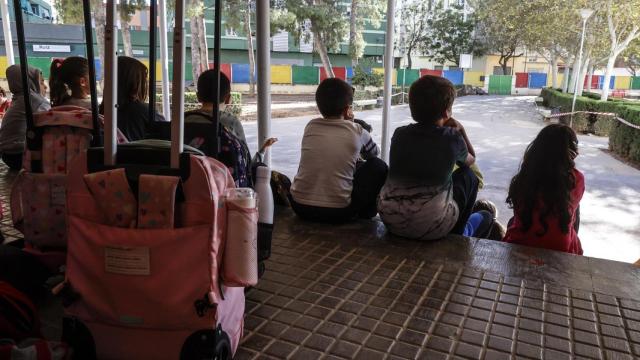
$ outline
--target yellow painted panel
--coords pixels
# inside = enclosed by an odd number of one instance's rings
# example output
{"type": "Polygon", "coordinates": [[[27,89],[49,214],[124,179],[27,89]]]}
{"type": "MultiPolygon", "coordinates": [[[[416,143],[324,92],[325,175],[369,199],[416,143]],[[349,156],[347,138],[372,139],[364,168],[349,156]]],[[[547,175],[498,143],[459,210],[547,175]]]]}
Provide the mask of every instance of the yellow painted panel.
{"type": "Polygon", "coordinates": [[[631,88],[631,82],[632,78],[628,76],[616,76],[615,79],[614,88],[617,89],[622,90],[626,90],[631,88]]]}
{"type": "MultiPolygon", "coordinates": [[[[557,78],[557,84],[555,85],[559,88],[562,88],[564,79],[564,74],[558,73],[557,78]]],[[[552,75],[553,74],[549,73],[547,75],[547,86],[549,87],[553,86],[553,82],[552,75]]]]}
{"type": "Polygon", "coordinates": [[[484,85],[484,81],[481,81],[479,77],[484,76],[484,73],[479,71],[466,71],[465,73],[464,71],[464,76],[463,83],[466,85],[470,85],[479,87],[483,87],[484,85]]]}
{"type": "MultiPolygon", "coordinates": [[[[397,70],[395,69],[393,69],[392,76],[392,86],[396,86],[397,82],[397,70]]],[[[383,68],[372,68],[372,72],[379,74],[384,75],[385,71],[385,69],[383,68]]]]}
{"type": "Polygon", "coordinates": [[[292,84],[292,67],[289,65],[271,65],[271,84],[292,84]]]}
{"type": "MultiPolygon", "coordinates": [[[[159,60],[156,60],[156,81],[160,81],[162,80],[162,76],[161,65],[159,60]]],[[[148,68],[149,68],[149,61],[147,60],[142,60],[138,59],[148,68]]]]}
{"type": "Polygon", "coordinates": [[[6,70],[8,66],[7,60],[6,56],[1,56],[0,59],[0,78],[6,79],[6,70]]]}

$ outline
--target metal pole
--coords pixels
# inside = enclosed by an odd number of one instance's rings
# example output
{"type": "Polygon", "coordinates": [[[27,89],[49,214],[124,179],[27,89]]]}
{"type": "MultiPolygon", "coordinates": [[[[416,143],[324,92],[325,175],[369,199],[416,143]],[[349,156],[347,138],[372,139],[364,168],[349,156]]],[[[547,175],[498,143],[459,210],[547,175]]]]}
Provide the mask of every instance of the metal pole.
{"type": "Polygon", "coordinates": [[[98,105],[97,86],[96,79],[95,58],[93,44],[93,29],[92,31],[90,0],[83,0],[83,11],[86,46],[86,52],[88,60],[89,70],[89,80],[91,99],[91,106],[93,123],[93,127],[92,134],[93,132],[92,146],[102,146],[103,144],[101,137],[98,109],[98,105]]]}
{"type": "MultiPolygon", "coordinates": [[[[173,49],[173,110],[171,126],[171,139],[172,143],[171,150],[171,168],[178,169],[180,165],[180,155],[183,151],[184,143],[183,128],[184,118],[184,102],[183,91],[185,74],[184,63],[185,44],[184,25],[184,0],[176,0],[175,15],[173,49]]],[[[163,73],[163,84],[165,78],[163,73]]]]}
{"type": "MultiPolygon", "coordinates": [[[[271,107],[270,84],[271,80],[270,71],[270,1],[256,1],[257,8],[256,13],[257,24],[256,31],[257,42],[258,86],[258,102],[257,100],[258,109],[257,113],[258,117],[258,149],[270,137],[271,129],[271,107]]],[[[264,158],[265,163],[269,166],[271,160],[270,153],[268,150],[264,158]]]]}
{"type": "MultiPolygon", "coordinates": [[[[213,110],[213,121],[216,133],[213,144],[212,145],[216,154],[215,157],[218,158],[221,150],[220,137],[221,130],[222,128],[220,122],[220,79],[221,63],[220,59],[221,37],[221,0],[215,0],[214,5],[214,63],[214,100],[216,101],[216,105],[213,110]]],[[[208,68],[208,63],[204,65],[208,68]]]]}
{"type": "MultiPolygon", "coordinates": [[[[575,105],[577,97],[577,93],[578,83],[580,80],[579,75],[580,77],[580,71],[577,72],[577,77],[573,91],[574,91],[572,103],[570,122],[569,126],[572,127],[573,119],[574,116],[573,113],[575,110],[575,105]]],[[[582,30],[580,46],[579,55],[577,61],[577,65],[579,69],[581,66],[583,51],[584,37],[586,26],[587,18],[583,18],[583,26],[582,30]]]]}
{"type": "Polygon", "coordinates": [[[5,45],[6,49],[7,65],[10,66],[15,64],[15,61],[13,49],[12,33],[10,23],[10,19],[7,0],[0,0],[0,8],[3,26],[3,32],[5,45]]]}
{"type": "Polygon", "coordinates": [[[395,0],[388,0],[387,7],[387,21],[385,45],[384,62],[385,71],[384,78],[384,102],[382,122],[382,159],[387,163],[389,159],[390,133],[390,117],[391,103],[392,81],[393,57],[393,44],[395,4],[395,0]]]}
{"type": "Polygon", "coordinates": [[[155,109],[156,101],[156,52],[157,14],[157,0],[150,0],[149,4],[150,8],[149,42],[149,93],[149,121],[155,121],[156,117],[156,107],[155,109]]]}
{"type": "Polygon", "coordinates": [[[167,29],[166,6],[166,0],[157,0],[159,1],[158,5],[160,34],[160,62],[162,82],[162,113],[166,120],[170,122],[171,118],[169,95],[169,83],[168,60],[168,48],[167,29]]]}
{"type": "Polygon", "coordinates": [[[105,165],[115,165],[116,161],[117,141],[117,111],[116,107],[117,95],[117,29],[115,20],[116,18],[116,0],[107,0],[106,5],[105,45],[104,58],[105,56],[104,83],[104,93],[103,97],[104,109],[105,134],[104,141],[104,161],[105,165]]]}

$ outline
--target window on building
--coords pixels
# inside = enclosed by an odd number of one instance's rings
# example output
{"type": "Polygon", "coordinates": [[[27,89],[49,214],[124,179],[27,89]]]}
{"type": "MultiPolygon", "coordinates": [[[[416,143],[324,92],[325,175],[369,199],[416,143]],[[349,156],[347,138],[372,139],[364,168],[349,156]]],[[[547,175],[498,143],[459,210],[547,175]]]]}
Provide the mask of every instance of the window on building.
{"type": "Polygon", "coordinates": [[[439,65],[435,65],[437,66],[434,66],[434,70],[444,70],[444,66],[439,65]]]}
{"type": "Polygon", "coordinates": [[[236,37],[238,36],[234,28],[230,27],[225,27],[225,36],[232,37],[236,37]]]}
{"type": "Polygon", "coordinates": [[[506,73],[503,72],[503,68],[500,66],[494,66],[493,71],[493,75],[512,75],[512,71],[511,67],[507,67],[506,69],[506,73]]]}
{"type": "Polygon", "coordinates": [[[42,9],[41,16],[46,19],[50,19],[51,17],[51,15],[48,9],[42,9]]]}
{"type": "Polygon", "coordinates": [[[450,71],[456,71],[461,70],[459,67],[451,66],[449,68],[450,71]]]}
{"type": "Polygon", "coordinates": [[[34,14],[39,16],[40,14],[39,10],[39,6],[36,4],[31,4],[31,12],[34,14]]]}

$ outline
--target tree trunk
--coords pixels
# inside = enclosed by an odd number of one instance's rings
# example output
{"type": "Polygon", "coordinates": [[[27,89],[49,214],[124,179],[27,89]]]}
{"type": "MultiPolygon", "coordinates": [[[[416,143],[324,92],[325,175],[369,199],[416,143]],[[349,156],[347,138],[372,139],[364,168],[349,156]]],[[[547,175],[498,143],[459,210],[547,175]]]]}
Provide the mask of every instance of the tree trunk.
{"type": "MultiPolygon", "coordinates": [[[[104,62],[105,56],[104,52],[105,48],[105,36],[106,14],[104,3],[101,1],[94,0],[92,3],[93,14],[95,25],[95,29],[97,45],[97,49],[98,57],[102,66],[100,66],[101,74],[96,74],[98,78],[104,79],[104,62]]],[[[104,82],[100,81],[101,85],[104,82]]]]}
{"type": "Polygon", "coordinates": [[[604,77],[604,82],[603,84],[601,100],[603,101],[607,101],[608,99],[610,88],[610,81],[614,67],[616,58],[619,54],[615,53],[609,57],[604,77]]]}
{"type": "Polygon", "coordinates": [[[121,17],[120,20],[122,37],[124,49],[124,54],[129,57],[133,57],[131,38],[131,34],[130,32],[128,19],[125,19],[121,17]]]}
{"type": "Polygon", "coordinates": [[[412,49],[409,49],[407,53],[407,68],[410,69],[412,68],[412,60],[411,53],[412,49]]]}
{"type": "Polygon", "coordinates": [[[314,41],[316,49],[321,59],[327,77],[331,77],[331,78],[335,77],[330,60],[326,46],[319,32],[313,31],[314,27],[312,25],[312,31],[314,34],[314,41]]]}
{"type": "Polygon", "coordinates": [[[590,64],[591,60],[592,59],[588,58],[587,58],[581,68],[581,70],[579,74],[577,88],[577,92],[578,96],[582,96],[584,88],[585,80],[590,64]]]}
{"type": "Polygon", "coordinates": [[[255,95],[255,56],[252,38],[251,17],[251,0],[247,0],[247,8],[244,14],[244,30],[247,38],[247,42],[249,65],[249,83],[250,87],[249,91],[250,95],[255,95]]]}
{"type": "Polygon", "coordinates": [[[576,60],[573,64],[573,68],[571,74],[569,93],[574,93],[577,89],[577,82],[579,74],[581,68],[581,64],[576,60]]]}
{"type": "Polygon", "coordinates": [[[193,81],[196,82],[200,74],[201,64],[200,53],[199,28],[197,22],[197,16],[195,16],[190,18],[191,44],[192,73],[193,77],[193,81]]]}
{"type": "Polygon", "coordinates": [[[349,43],[350,49],[350,54],[352,57],[352,66],[355,67],[358,62],[356,51],[357,31],[357,12],[358,0],[352,0],[351,6],[350,23],[349,43]]]}
{"type": "Polygon", "coordinates": [[[510,75],[508,74],[507,74],[508,62],[510,58],[510,57],[502,55],[501,56],[499,60],[499,65],[501,66],[502,70],[502,75],[510,75]]]}
{"type": "Polygon", "coordinates": [[[593,65],[591,65],[588,73],[587,80],[587,90],[589,93],[592,89],[592,83],[593,73],[595,70],[595,66],[593,65]]]}
{"type": "Polygon", "coordinates": [[[554,55],[556,54],[552,54],[551,64],[552,70],[552,86],[554,89],[558,87],[558,58],[554,55]]]}
{"type": "Polygon", "coordinates": [[[202,13],[198,18],[199,42],[200,58],[201,68],[201,72],[205,71],[205,70],[209,69],[209,61],[207,40],[206,33],[206,26],[204,20],[204,16],[202,13]]]}
{"type": "Polygon", "coordinates": [[[563,85],[562,90],[564,93],[568,93],[569,83],[569,71],[572,65],[572,63],[570,62],[565,62],[565,66],[563,80],[563,85]]]}

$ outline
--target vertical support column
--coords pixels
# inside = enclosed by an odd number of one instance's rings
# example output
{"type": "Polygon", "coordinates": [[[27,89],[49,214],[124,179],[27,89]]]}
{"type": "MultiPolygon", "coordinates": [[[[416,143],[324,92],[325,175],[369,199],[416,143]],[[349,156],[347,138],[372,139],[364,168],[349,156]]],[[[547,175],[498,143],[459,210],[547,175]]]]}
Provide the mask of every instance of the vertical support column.
{"type": "Polygon", "coordinates": [[[100,131],[98,104],[97,87],[96,78],[95,59],[93,43],[93,31],[91,19],[91,13],[90,0],[82,0],[83,8],[83,17],[85,33],[86,47],[86,51],[89,68],[89,80],[91,99],[91,106],[93,126],[93,131],[92,146],[102,146],[103,142],[100,131]]]}
{"type": "Polygon", "coordinates": [[[160,34],[160,62],[162,81],[162,113],[167,121],[171,120],[169,93],[169,83],[168,60],[168,49],[167,28],[166,5],[166,0],[157,0],[159,1],[158,5],[160,34]]]}
{"type": "MultiPolygon", "coordinates": [[[[256,1],[257,8],[256,12],[257,26],[256,30],[257,38],[258,96],[257,106],[258,138],[258,148],[270,137],[271,129],[271,107],[270,84],[271,80],[270,71],[270,1],[256,1]]],[[[266,152],[264,160],[269,167],[271,160],[270,151],[266,152]]]]}
{"type": "Polygon", "coordinates": [[[117,111],[116,107],[117,95],[117,41],[116,12],[116,0],[107,0],[106,5],[105,45],[104,58],[105,56],[104,81],[104,95],[103,93],[105,131],[104,144],[104,161],[105,165],[115,165],[116,161],[117,141],[117,111]]]}
{"type": "Polygon", "coordinates": [[[149,120],[154,122],[155,118],[156,112],[155,106],[156,102],[156,52],[157,14],[157,0],[150,0],[149,5],[150,14],[149,35],[149,91],[148,89],[149,97],[149,120]]]}
{"type": "Polygon", "coordinates": [[[10,19],[7,0],[0,0],[0,10],[2,19],[4,40],[6,49],[7,65],[10,66],[15,64],[14,52],[13,51],[12,33],[10,25],[10,19]]]}
{"type": "Polygon", "coordinates": [[[183,91],[185,74],[184,63],[185,46],[184,37],[184,0],[176,0],[175,9],[175,17],[173,47],[173,91],[172,95],[173,109],[171,127],[171,167],[175,169],[179,168],[180,155],[183,151],[184,143],[183,127],[184,119],[184,100],[183,91]]]}
{"type": "Polygon", "coordinates": [[[382,125],[382,152],[381,156],[384,161],[389,162],[390,133],[390,121],[392,82],[393,61],[394,27],[395,0],[388,0],[387,9],[387,22],[385,43],[384,64],[385,69],[384,78],[384,99],[382,125]]]}

